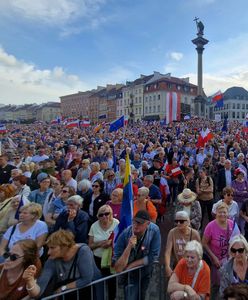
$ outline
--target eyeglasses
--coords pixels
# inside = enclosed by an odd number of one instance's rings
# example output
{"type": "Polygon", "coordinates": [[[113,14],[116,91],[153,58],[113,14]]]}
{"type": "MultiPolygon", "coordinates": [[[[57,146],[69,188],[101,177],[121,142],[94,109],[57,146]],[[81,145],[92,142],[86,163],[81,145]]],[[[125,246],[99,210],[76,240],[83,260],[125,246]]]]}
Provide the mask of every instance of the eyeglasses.
{"type": "Polygon", "coordinates": [[[16,254],[12,254],[8,252],[5,252],[3,255],[3,256],[5,259],[9,258],[11,262],[12,261],[15,261],[20,258],[24,257],[24,254],[23,256],[19,256],[16,254]]]}
{"type": "Polygon", "coordinates": [[[137,197],[142,197],[144,195],[142,194],[137,194],[137,197]]]}
{"type": "Polygon", "coordinates": [[[178,224],[178,223],[182,224],[188,220],[175,220],[175,223],[178,224]]]}
{"type": "Polygon", "coordinates": [[[233,196],[233,194],[229,194],[231,193],[227,194],[228,197],[233,196]]]}
{"type": "Polygon", "coordinates": [[[230,249],[232,253],[236,254],[237,252],[241,254],[244,253],[245,248],[244,250],[244,248],[240,248],[236,249],[234,248],[232,248],[230,249]]]}
{"type": "Polygon", "coordinates": [[[104,216],[106,216],[106,217],[110,215],[110,212],[104,212],[106,213],[102,213],[97,216],[100,218],[104,216]]]}
{"type": "Polygon", "coordinates": [[[92,187],[101,187],[98,185],[92,185],[92,187]]]}
{"type": "Polygon", "coordinates": [[[70,191],[66,190],[62,190],[62,193],[68,193],[70,191]]]}

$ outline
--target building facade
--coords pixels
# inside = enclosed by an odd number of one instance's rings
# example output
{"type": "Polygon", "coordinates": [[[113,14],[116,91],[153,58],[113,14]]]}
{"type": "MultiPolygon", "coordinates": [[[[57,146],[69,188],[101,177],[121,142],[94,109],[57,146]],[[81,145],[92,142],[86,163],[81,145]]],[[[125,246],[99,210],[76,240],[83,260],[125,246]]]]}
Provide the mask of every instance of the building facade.
{"type": "Polygon", "coordinates": [[[223,93],[224,101],[224,106],[220,108],[216,108],[216,103],[211,103],[211,99],[209,99],[209,103],[207,108],[208,116],[209,118],[213,120],[218,120],[219,119],[224,120],[225,116],[227,116],[229,121],[230,120],[236,120],[242,122],[246,119],[246,115],[248,114],[248,91],[245,89],[241,87],[232,87],[228,89],[223,93]]]}
{"type": "Polygon", "coordinates": [[[61,104],[58,102],[47,102],[49,103],[42,104],[36,107],[36,119],[37,121],[50,122],[55,119],[59,116],[61,116],[61,104]]]}

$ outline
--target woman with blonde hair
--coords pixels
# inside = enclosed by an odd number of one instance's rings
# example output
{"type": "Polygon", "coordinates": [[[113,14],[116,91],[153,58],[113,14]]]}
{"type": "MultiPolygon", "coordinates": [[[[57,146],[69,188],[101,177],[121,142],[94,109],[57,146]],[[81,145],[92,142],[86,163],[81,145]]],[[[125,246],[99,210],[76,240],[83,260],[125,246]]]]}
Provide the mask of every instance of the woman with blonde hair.
{"type": "Polygon", "coordinates": [[[110,239],[111,235],[116,227],[119,223],[118,219],[113,218],[113,213],[112,208],[108,205],[104,205],[99,208],[97,215],[98,221],[92,224],[89,233],[89,247],[93,250],[95,262],[99,269],[101,269],[102,273],[106,276],[110,274],[110,268],[102,269],[101,264],[103,254],[105,249],[112,247],[112,239],[110,239]]]}
{"type": "Polygon", "coordinates": [[[228,219],[228,207],[226,203],[222,202],[216,207],[216,219],[208,223],[205,229],[202,240],[202,244],[211,260],[211,272],[212,294],[212,298],[218,296],[219,287],[220,283],[220,278],[219,269],[228,259],[228,244],[230,239],[234,236],[241,233],[240,232],[236,224],[233,220],[228,219]]]}
{"type": "MultiPolygon", "coordinates": [[[[100,278],[100,273],[95,264],[92,253],[86,244],[76,244],[74,240],[74,236],[70,231],[64,230],[59,230],[50,235],[47,241],[49,259],[45,262],[41,275],[36,282],[35,276],[37,269],[34,265],[30,265],[24,272],[23,277],[26,283],[26,288],[30,297],[43,297],[76,288],[80,289],[97,279],[100,278]]],[[[69,294],[69,297],[74,300],[73,295],[69,294]]]]}
{"type": "Polygon", "coordinates": [[[3,219],[5,215],[11,206],[11,202],[16,193],[16,189],[15,189],[14,185],[10,184],[2,184],[4,185],[0,185],[0,226],[2,225],[3,219]]]}
{"type": "Polygon", "coordinates": [[[220,295],[222,296],[225,289],[229,286],[233,284],[237,284],[241,283],[248,284],[248,243],[243,235],[238,235],[229,241],[229,254],[230,260],[221,267],[220,272],[220,295]]]}
{"type": "Polygon", "coordinates": [[[39,220],[42,215],[42,209],[41,205],[34,203],[30,203],[23,206],[19,209],[19,223],[10,227],[4,234],[0,244],[0,255],[5,255],[3,254],[9,250],[17,241],[24,239],[31,239],[36,241],[39,250],[40,256],[43,254],[43,246],[45,242],[47,236],[48,230],[47,224],[44,222],[39,220]]]}
{"type": "Polygon", "coordinates": [[[110,197],[112,199],[105,204],[107,204],[112,208],[113,212],[113,217],[119,220],[120,222],[120,216],[122,203],[123,195],[123,189],[119,188],[117,188],[113,190],[110,197]]]}

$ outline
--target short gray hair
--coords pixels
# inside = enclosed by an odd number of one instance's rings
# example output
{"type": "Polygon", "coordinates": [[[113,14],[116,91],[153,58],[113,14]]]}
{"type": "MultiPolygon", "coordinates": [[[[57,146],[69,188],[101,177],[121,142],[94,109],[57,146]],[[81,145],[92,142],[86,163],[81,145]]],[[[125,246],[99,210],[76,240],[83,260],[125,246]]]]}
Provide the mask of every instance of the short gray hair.
{"type": "Polygon", "coordinates": [[[84,189],[88,191],[92,186],[91,182],[89,180],[85,179],[81,180],[78,184],[78,190],[81,191],[83,190],[81,189],[84,189]]]}
{"type": "Polygon", "coordinates": [[[180,217],[187,218],[185,219],[190,220],[189,214],[185,211],[178,211],[177,213],[176,211],[175,218],[180,217]]]}
{"type": "Polygon", "coordinates": [[[147,175],[143,178],[153,183],[154,182],[154,178],[153,175],[147,175]]]}
{"type": "Polygon", "coordinates": [[[242,234],[241,234],[234,236],[229,242],[229,253],[230,255],[230,250],[236,242],[237,243],[243,243],[245,250],[246,254],[248,254],[248,243],[245,238],[242,234]]]}
{"type": "Polygon", "coordinates": [[[72,201],[73,202],[79,205],[80,206],[82,206],[83,202],[84,199],[80,196],[79,195],[75,195],[70,197],[69,197],[67,201],[66,202],[72,201]]]}
{"type": "Polygon", "coordinates": [[[197,254],[200,260],[201,259],[202,259],[203,254],[203,250],[202,246],[198,241],[194,240],[188,242],[187,243],[184,250],[185,252],[188,251],[195,251],[197,254]]]}
{"type": "Polygon", "coordinates": [[[149,190],[147,187],[141,187],[137,190],[140,191],[141,191],[143,196],[148,196],[150,191],[149,190]]]}

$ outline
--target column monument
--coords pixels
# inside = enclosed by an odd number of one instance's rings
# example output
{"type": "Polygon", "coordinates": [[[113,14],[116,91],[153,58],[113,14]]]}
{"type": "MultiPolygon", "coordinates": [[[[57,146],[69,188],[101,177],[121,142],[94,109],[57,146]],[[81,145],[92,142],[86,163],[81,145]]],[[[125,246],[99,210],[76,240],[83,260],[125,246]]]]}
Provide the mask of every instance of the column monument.
{"type": "Polygon", "coordinates": [[[197,30],[197,37],[191,41],[196,47],[198,58],[197,80],[198,87],[197,96],[194,100],[194,113],[196,116],[205,117],[206,115],[206,98],[204,97],[203,88],[203,74],[202,59],[204,48],[205,45],[209,42],[207,39],[203,38],[204,32],[204,27],[203,23],[198,19],[200,18],[195,18],[194,21],[196,22],[197,30]]]}

